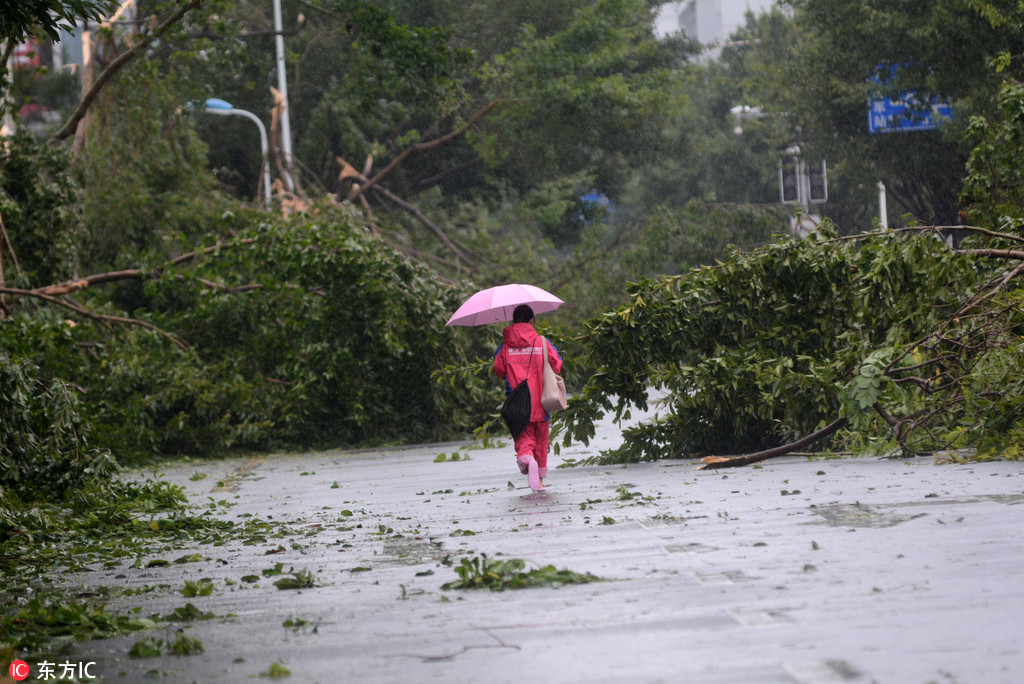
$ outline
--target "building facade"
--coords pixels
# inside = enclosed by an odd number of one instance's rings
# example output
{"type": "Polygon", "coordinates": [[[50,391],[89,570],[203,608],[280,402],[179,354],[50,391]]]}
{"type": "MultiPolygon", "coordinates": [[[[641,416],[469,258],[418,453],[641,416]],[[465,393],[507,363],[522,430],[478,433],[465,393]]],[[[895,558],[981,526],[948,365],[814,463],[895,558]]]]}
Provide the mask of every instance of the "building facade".
{"type": "Polygon", "coordinates": [[[736,31],[746,23],[746,15],[748,11],[757,14],[768,11],[774,3],[774,0],[685,0],[666,7],[666,12],[676,14],[675,28],[670,20],[667,27],[670,31],[681,30],[686,36],[703,44],[709,53],[705,56],[715,58],[723,45],[736,31]]]}

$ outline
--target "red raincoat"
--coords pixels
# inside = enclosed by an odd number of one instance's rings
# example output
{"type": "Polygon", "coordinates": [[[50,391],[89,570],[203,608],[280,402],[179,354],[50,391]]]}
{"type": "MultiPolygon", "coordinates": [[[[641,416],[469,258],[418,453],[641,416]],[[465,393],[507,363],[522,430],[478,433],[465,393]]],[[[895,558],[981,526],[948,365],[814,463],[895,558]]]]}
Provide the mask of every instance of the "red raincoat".
{"type": "MultiPolygon", "coordinates": [[[[509,392],[525,379],[528,383],[532,402],[531,422],[543,421],[550,418],[541,405],[543,381],[542,337],[536,332],[531,323],[516,323],[503,330],[503,342],[496,352],[493,365],[494,372],[499,377],[506,380],[506,391],[509,392]]],[[[549,363],[554,373],[559,374],[562,368],[562,360],[549,339],[546,344],[549,363]]]]}

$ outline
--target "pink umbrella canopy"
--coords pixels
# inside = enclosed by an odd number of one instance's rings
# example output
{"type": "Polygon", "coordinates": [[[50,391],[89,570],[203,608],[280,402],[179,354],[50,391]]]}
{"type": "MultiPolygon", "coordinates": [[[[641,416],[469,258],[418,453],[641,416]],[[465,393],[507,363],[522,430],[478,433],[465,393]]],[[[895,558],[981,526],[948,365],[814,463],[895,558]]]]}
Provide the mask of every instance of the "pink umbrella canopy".
{"type": "Polygon", "coordinates": [[[514,309],[521,304],[528,304],[535,314],[547,313],[556,309],[565,302],[554,295],[538,287],[526,284],[508,284],[482,290],[471,296],[452,316],[445,325],[450,326],[472,326],[511,321],[514,309]]]}

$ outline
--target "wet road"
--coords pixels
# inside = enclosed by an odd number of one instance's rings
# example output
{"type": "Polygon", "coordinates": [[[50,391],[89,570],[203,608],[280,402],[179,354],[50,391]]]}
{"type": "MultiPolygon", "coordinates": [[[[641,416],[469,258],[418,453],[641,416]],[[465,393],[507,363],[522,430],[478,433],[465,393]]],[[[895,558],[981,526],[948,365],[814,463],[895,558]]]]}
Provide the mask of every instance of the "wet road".
{"type": "MultiPolygon", "coordinates": [[[[180,465],[164,469],[164,478],[183,485],[197,504],[208,502],[214,516],[241,522],[261,518],[274,523],[248,542],[155,549],[140,565],[98,569],[74,581],[125,585],[140,592],[111,602],[115,610],[141,605],[140,615],[166,614],[190,602],[214,618],[164,627],[156,635],[171,640],[178,629],[203,643],[203,654],[140,659],[125,655],[140,634],[75,645],[74,657],[95,662],[105,681],[249,682],[285,668],[301,682],[572,682],[817,683],[840,682],[1008,684],[1024,680],[1024,462],[936,466],[931,459],[904,460],[779,458],[753,468],[697,472],[692,461],[550,470],[547,493],[530,492],[507,447],[466,450],[455,444],[406,449],[302,454],[180,465]],[[452,563],[482,555],[595,575],[606,581],[498,592],[441,589],[457,578],[452,563]],[[279,590],[276,572],[313,578],[313,588],[279,590]],[[212,580],[213,593],[186,599],[179,592],[186,581],[212,580]],[[195,552],[198,560],[177,565],[173,560],[195,552]],[[173,562],[146,568],[153,559],[173,562]]],[[[595,447],[614,442],[616,432],[606,427],[595,447]]],[[[574,459],[593,452],[579,447],[561,456],[574,459]]]]}

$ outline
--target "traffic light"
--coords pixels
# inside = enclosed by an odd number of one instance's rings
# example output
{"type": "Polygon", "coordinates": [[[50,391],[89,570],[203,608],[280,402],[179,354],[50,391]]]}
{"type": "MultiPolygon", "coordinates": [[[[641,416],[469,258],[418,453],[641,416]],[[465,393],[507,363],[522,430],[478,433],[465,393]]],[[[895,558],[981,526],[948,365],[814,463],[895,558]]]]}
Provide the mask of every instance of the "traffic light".
{"type": "Polygon", "coordinates": [[[826,164],[823,159],[818,165],[806,164],[797,157],[792,157],[779,162],[780,203],[806,205],[823,203],[827,201],[827,177],[826,164]]]}
{"type": "Polygon", "coordinates": [[[819,166],[809,165],[807,167],[809,195],[808,199],[810,203],[826,203],[828,196],[826,162],[822,160],[819,166]]]}
{"type": "Polygon", "coordinates": [[[781,203],[786,204],[800,204],[800,164],[795,158],[780,162],[779,169],[780,193],[781,203]]]}

